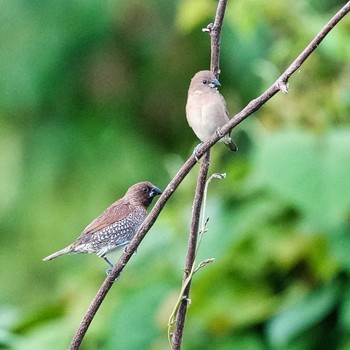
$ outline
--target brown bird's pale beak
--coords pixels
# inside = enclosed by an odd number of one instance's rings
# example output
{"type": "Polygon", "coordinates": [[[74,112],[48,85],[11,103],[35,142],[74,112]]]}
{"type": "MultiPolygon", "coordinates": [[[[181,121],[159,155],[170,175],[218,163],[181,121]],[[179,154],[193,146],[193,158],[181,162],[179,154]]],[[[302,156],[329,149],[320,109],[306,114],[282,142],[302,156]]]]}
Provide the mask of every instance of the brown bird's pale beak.
{"type": "Polygon", "coordinates": [[[211,80],[211,81],[209,85],[209,87],[213,88],[221,86],[220,81],[219,83],[218,79],[215,79],[211,80]]]}
{"type": "Polygon", "coordinates": [[[154,196],[158,195],[162,194],[162,192],[158,187],[154,186],[151,190],[149,196],[151,198],[156,197],[154,196]]]}

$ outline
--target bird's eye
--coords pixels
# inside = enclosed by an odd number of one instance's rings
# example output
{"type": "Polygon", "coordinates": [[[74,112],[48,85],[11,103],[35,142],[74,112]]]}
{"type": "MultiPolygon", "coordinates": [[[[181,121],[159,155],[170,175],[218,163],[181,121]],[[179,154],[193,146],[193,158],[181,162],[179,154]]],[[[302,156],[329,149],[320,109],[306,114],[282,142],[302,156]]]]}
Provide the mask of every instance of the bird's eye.
{"type": "Polygon", "coordinates": [[[203,84],[207,84],[208,82],[205,78],[203,81],[203,84]]]}
{"type": "Polygon", "coordinates": [[[148,187],[144,187],[143,186],[142,191],[145,193],[149,192],[149,188],[148,187]]]}

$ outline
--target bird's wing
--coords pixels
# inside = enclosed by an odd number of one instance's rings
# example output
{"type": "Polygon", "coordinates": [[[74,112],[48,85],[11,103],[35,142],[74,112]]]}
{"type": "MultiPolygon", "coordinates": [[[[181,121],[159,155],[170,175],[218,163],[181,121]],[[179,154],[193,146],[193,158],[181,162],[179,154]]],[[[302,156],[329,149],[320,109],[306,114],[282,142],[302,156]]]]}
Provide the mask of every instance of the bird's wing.
{"type": "Polygon", "coordinates": [[[113,204],[108,208],[97,218],[93,221],[86,227],[81,235],[91,234],[100,230],[112,224],[125,218],[131,211],[131,206],[129,203],[122,201],[118,201],[113,204]]]}

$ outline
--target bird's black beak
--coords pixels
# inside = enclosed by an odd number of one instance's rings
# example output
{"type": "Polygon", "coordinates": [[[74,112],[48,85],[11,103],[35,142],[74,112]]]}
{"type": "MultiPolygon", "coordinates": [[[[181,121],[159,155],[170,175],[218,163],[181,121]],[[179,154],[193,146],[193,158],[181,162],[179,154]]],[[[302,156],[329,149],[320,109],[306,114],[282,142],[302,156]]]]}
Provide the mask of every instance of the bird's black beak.
{"type": "Polygon", "coordinates": [[[209,87],[214,88],[220,87],[221,85],[219,81],[217,80],[219,79],[214,78],[216,79],[211,80],[210,85],[209,83],[209,87]]]}
{"type": "Polygon", "coordinates": [[[149,198],[152,198],[156,196],[157,195],[163,194],[162,193],[162,192],[158,187],[154,186],[151,190],[149,194],[149,198]]]}

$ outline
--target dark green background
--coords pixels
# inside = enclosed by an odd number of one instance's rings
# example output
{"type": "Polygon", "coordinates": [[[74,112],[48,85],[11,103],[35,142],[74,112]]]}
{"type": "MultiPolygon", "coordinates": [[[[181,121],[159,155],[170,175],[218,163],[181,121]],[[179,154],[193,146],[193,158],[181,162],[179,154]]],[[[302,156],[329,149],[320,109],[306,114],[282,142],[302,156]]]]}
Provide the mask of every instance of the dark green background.
{"type": "MultiPolygon", "coordinates": [[[[0,262],[0,348],[21,350],[66,349],[90,302],[104,279],[106,264],[94,255],[66,256],[49,263],[41,262],[43,257],[71,243],[88,224],[135,182],[149,180],[163,189],[190,154],[198,141],[187,124],[184,109],[189,81],[195,72],[210,67],[210,37],[200,31],[215,17],[216,1],[202,0],[161,1],[111,0],[4,0],[0,6],[0,262]]],[[[197,262],[210,257],[217,259],[195,275],[182,349],[249,350],[272,349],[302,350],[319,349],[350,350],[350,126],[350,17],[346,17],[330,34],[290,81],[289,94],[279,94],[232,132],[241,151],[232,155],[221,143],[213,147],[210,172],[227,173],[227,179],[213,181],[209,188],[207,210],[210,219],[197,262]]],[[[197,165],[173,196],[101,307],[82,345],[82,349],[138,349],[162,350],[167,348],[167,321],[180,289],[197,169],[197,165]]],[[[222,36],[220,89],[232,115],[270,86],[341,6],[345,1],[231,0],[228,4],[222,36]]]]}

